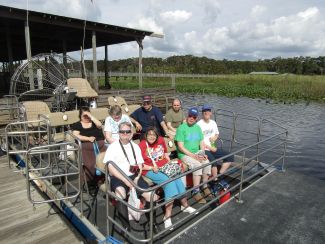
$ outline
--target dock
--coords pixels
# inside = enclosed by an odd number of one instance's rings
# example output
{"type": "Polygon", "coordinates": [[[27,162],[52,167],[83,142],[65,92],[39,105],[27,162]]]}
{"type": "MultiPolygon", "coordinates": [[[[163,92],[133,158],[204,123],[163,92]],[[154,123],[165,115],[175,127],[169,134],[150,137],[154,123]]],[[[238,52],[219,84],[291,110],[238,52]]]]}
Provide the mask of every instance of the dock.
{"type": "MultiPolygon", "coordinates": [[[[47,244],[52,243],[83,243],[85,242],[83,238],[54,206],[53,207],[49,204],[41,204],[33,206],[28,200],[27,197],[26,181],[25,176],[14,167],[10,169],[8,165],[7,157],[3,155],[0,159],[0,243],[4,243],[8,244],[13,243],[43,243],[47,244]]],[[[31,189],[38,194],[36,188],[31,189]]]]}
{"type": "Polygon", "coordinates": [[[189,228],[168,242],[175,244],[202,243],[206,244],[211,243],[231,243],[235,244],[252,243],[287,243],[304,244],[309,243],[320,244],[325,243],[325,181],[317,179],[288,170],[285,172],[275,171],[269,175],[263,178],[255,184],[245,189],[242,196],[243,203],[237,203],[234,199],[222,205],[199,222],[189,228]]]}

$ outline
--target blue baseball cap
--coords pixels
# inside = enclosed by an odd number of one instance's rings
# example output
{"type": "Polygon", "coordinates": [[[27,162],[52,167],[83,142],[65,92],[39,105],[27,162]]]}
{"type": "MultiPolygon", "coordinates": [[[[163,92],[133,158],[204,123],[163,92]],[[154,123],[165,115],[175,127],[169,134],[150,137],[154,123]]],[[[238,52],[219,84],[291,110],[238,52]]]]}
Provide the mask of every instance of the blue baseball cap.
{"type": "Polygon", "coordinates": [[[193,107],[188,110],[188,115],[191,116],[196,116],[196,118],[199,114],[198,109],[195,107],[193,107]]]}
{"type": "Polygon", "coordinates": [[[202,107],[202,112],[205,111],[211,111],[212,110],[212,106],[208,104],[204,104],[202,107]]]}

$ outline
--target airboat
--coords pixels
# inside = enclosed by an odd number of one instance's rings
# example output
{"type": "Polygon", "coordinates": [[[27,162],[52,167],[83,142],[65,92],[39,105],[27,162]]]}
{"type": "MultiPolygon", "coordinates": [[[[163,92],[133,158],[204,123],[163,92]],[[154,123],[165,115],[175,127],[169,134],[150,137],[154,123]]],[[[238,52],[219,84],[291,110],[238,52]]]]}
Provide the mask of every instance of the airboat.
{"type": "MultiPolygon", "coordinates": [[[[65,216],[84,237],[88,241],[100,243],[146,243],[167,242],[190,228],[204,218],[212,211],[217,211],[227,203],[220,200],[225,196],[231,194],[229,201],[241,202],[244,189],[274,171],[283,169],[286,150],[287,130],[280,125],[267,119],[220,109],[213,110],[214,117],[222,133],[219,147],[224,147],[232,153],[216,160],[222,160],[230,155],[235,155],[235,163],[223,174],[218,176],[227,179],[229,187],[223,186],[220,192],[216,192],[214,199],[204,204],[197,204],[191,197],[191,176],[194,170],[188,170],[175,178],[158,185],[153,185],[148,189],[141,189],[135,185],[139,191],[160,193],[163,185],[182,176],[188,180],[186,194],[189,200],[189,204],[197,210],[195,214],[184,214],[176,203],[173,209],[173,226],[169,229],[164,229],[163,220],[163,207],[166,203],[163,197],[154,203],[153,196],[148,207],[135,208],[116,196],[110,189],[110,178],[107,165],[103,164],[103,154],[97,157],[96,166],[103,176],[102,184],[98,184],[94,176],[95,185],[84,180],[82,151],[82,143],[70,132],[70,125],[78,121],[78,107],[89,103],[90,99],[96,97],[97,93],[90,87],[80,63],[67,56],[52,53],[38,55],[20,66],[11,78],[11,95],[4,98],[6,102],[1,105],[1,109],[10,111],[6,126],[1,133],[2,149],[6,151],[8,159],[8,167],[20,168],[26,178],[27,197],[32,205],[54,203],[65,216]],[[117,201],[121,202],[129,208],[142,214],[139,221],[131,221],[131,228],[125,228],[115,207],[117,201]],[[31,190],[34,187],[45,194],[45,198],[31,190]]],[[[106,106],[91,109],[98,119],[103,120],[108,116],[108,108],[112,102],[118,102],[118,97],[108,97],[106,106]]],[[[130,113],[139,105],[128,105],[123,101],[123,112],[130,113]]],[[[169,145],[170,153],[176,149],[172,141],[169,145]]],[[[201,104],[187,104],[188,107],[201,104]]]]}

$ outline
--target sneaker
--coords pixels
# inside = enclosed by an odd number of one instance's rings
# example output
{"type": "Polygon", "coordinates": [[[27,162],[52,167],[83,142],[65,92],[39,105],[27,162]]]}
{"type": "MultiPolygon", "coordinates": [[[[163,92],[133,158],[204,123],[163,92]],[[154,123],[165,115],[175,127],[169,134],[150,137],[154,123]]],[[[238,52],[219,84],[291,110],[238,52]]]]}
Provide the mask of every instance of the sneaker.
{"type": "Polygon", "coordinates": [[[197,203],[198,202],[199,204],[203,204],[207,203],[207,202],[201,194],[202,193],[198,192],[194,194],[193,197],[197,203]]]}
{"type": "Polygon", "coordinates": [[[185,207],[181,206],[181,211],[185,212],[186,213],[192,214],[192,213],[196,212],[197,215],[196,209],[190,206],[185,207]]]}
{"type": "Polygon", "coordinates": [[[170,228],[172,225],[171,218],[170,217],[166,218],[165,217],[163,218],[164,224],[165,229],[168,229],[172,230],[173,228],[174,227],[170,228]]]}

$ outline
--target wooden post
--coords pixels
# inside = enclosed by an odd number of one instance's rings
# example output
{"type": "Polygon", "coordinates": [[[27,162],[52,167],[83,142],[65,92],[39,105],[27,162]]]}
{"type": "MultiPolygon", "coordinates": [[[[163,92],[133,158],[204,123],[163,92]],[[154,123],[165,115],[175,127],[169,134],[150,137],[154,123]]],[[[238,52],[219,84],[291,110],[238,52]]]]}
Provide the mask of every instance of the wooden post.
{"type": "Polygon", "coordinates": [[[142,38],[140,41],[138,38],[137,42],[139,46],[139,64],[138,62],[139,70],[139,89],[142,89],[143,88],[142,75],[142,49],[143,51],[142,38]]]}
{"type": "Polygon", "coordinates": [[[109,82],[108,71],[108,49],[106,44],[105,46],[105,59],[104,63],[105,75],[105,86],[106,88],[111,89],[111,86],[109,82]]]}
{"type": "Polygon", "coordinates": [[[96,33],[94,30],[92,33],[92,40],[93,56],[93,80],[94,88],[97,92],[98,91],[98,87],[97,70],[97,65],[96,48],[96,33]]]}
{"type": "Polygon", "coordinates": [[[177,75],[173,74],[171,76],[172,82],[172,86],[171,84],[172,88],[175,88],[175,84],[176,76],[177,75]]]}
{"type": "Polygon", "coordinates": [[[34,90],[34,82],[32,66],[31,59],[31,48],[30,37],[30,33],[29,28],[28,21],[25,21],[25,40],[26,48],[27,60],[29,61],[28,66],[28,73],[30,88],[30,90],[34,90]]]}

